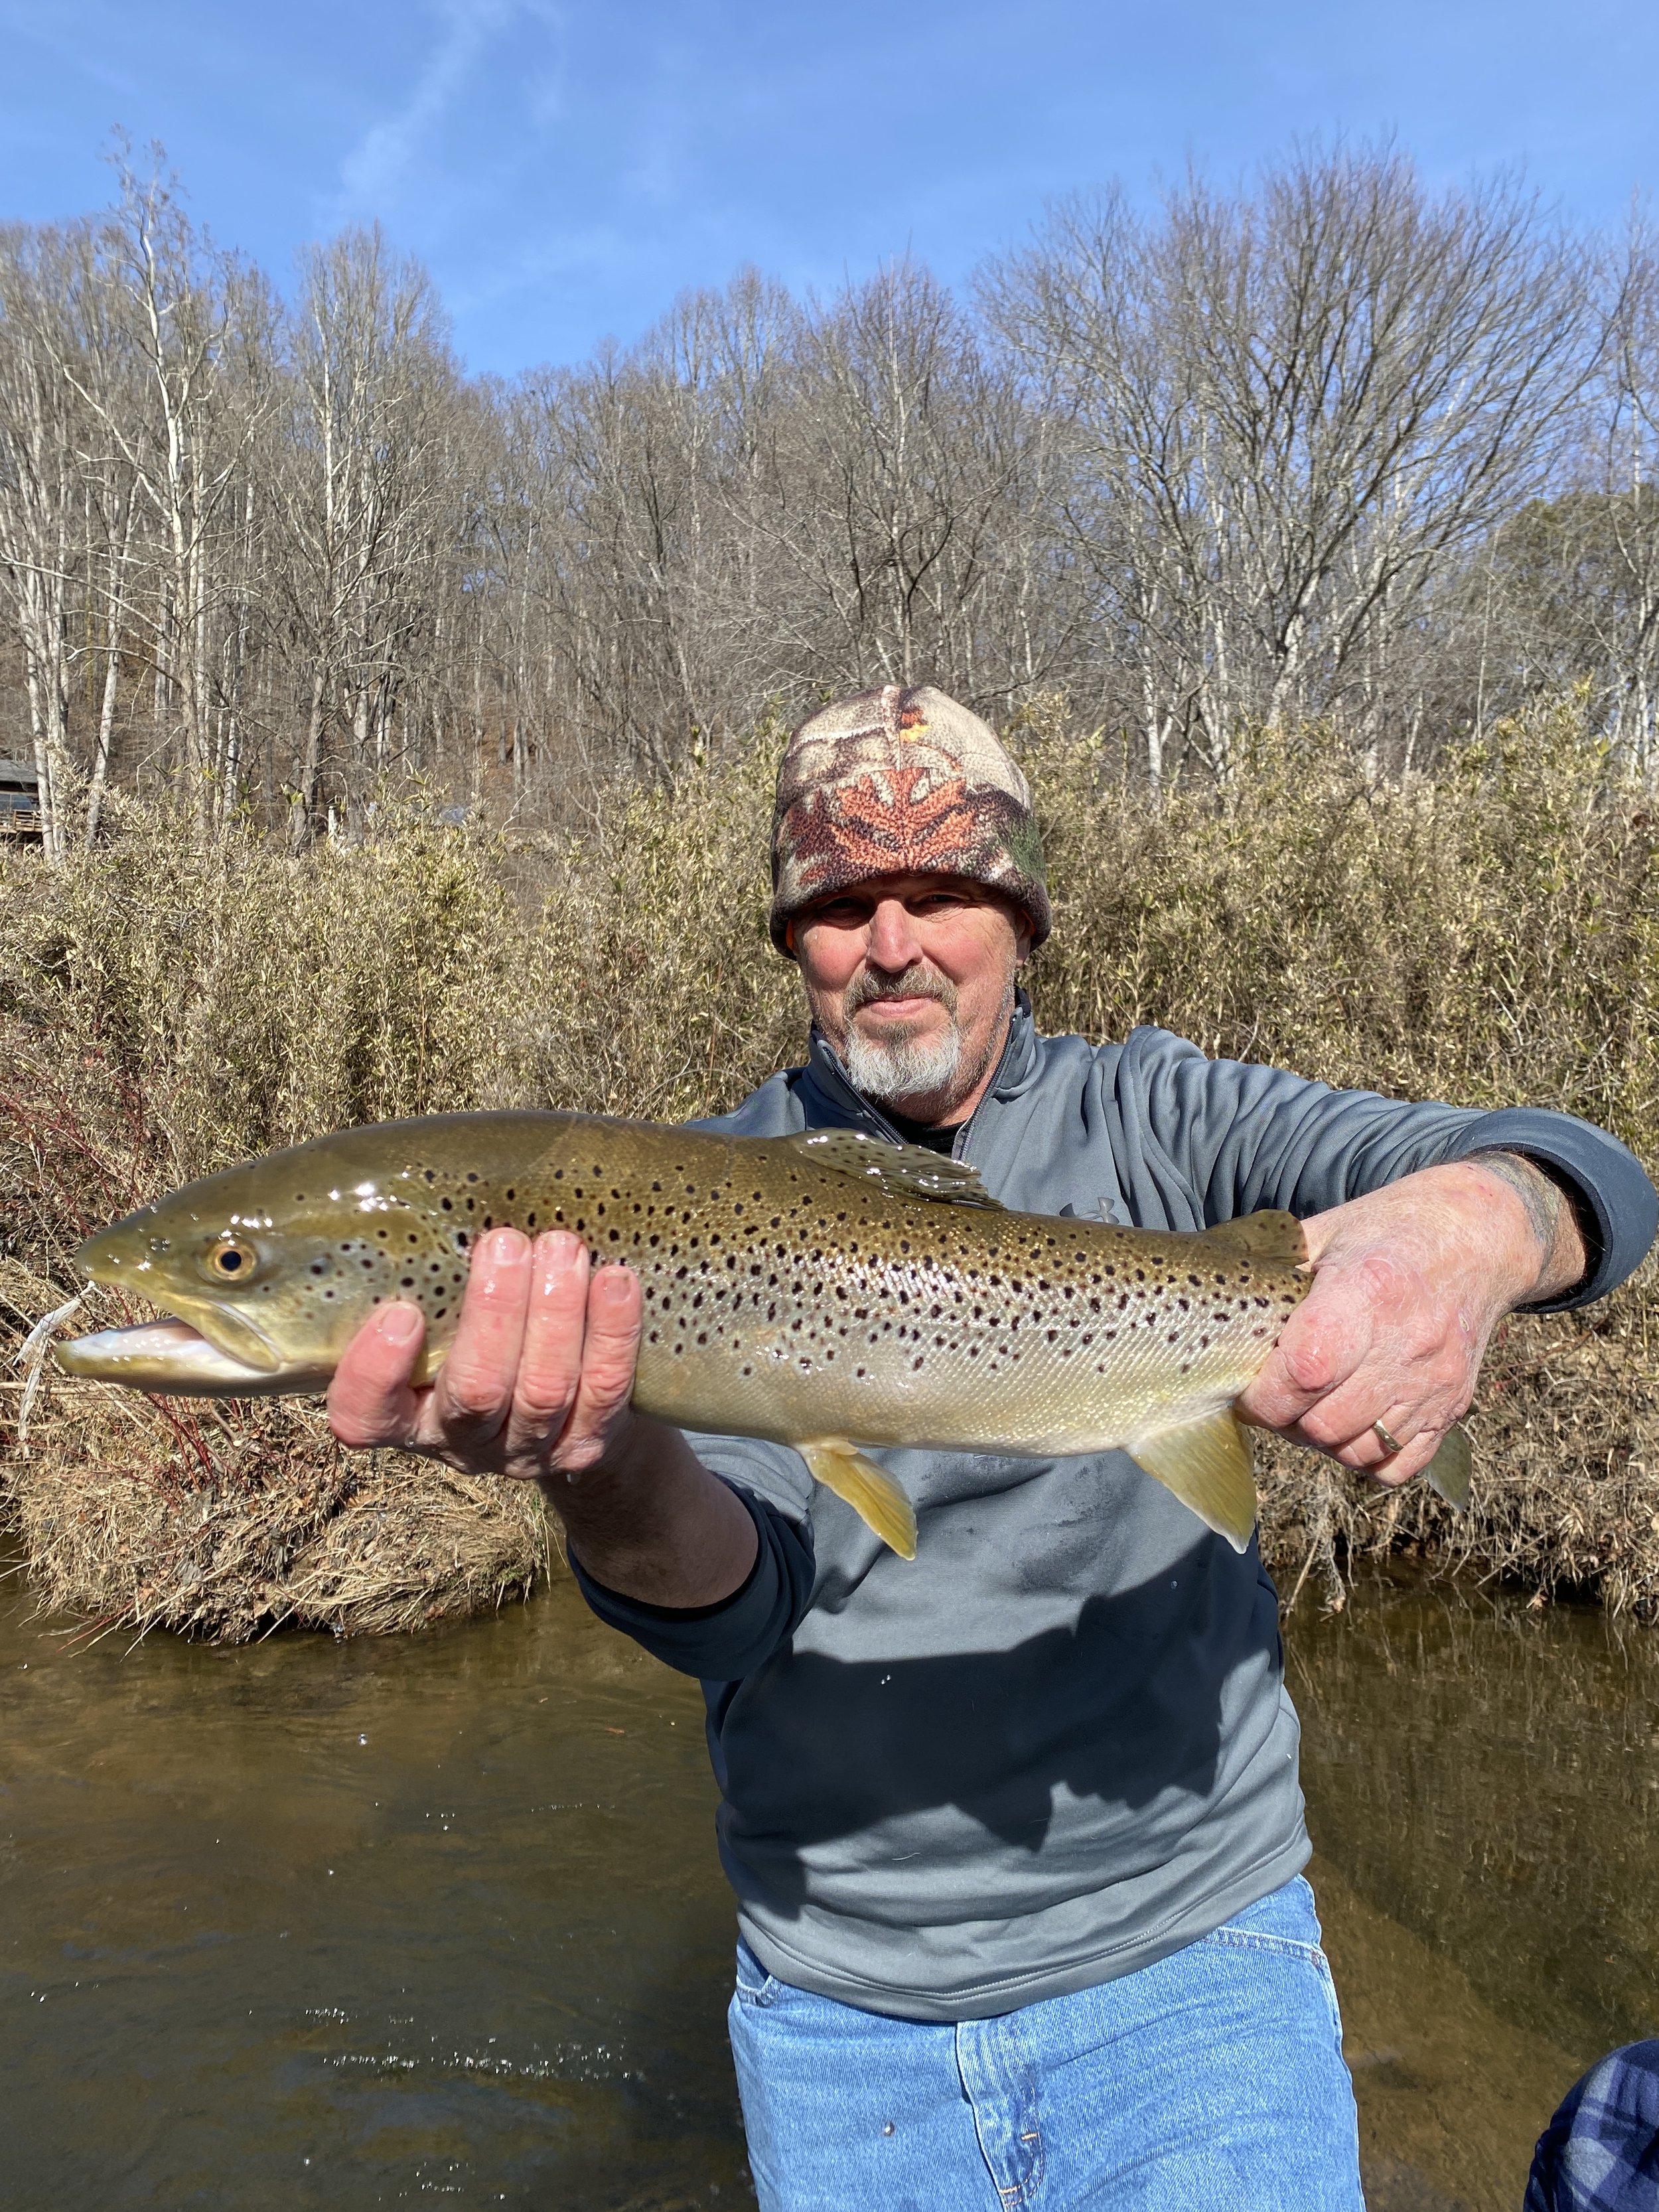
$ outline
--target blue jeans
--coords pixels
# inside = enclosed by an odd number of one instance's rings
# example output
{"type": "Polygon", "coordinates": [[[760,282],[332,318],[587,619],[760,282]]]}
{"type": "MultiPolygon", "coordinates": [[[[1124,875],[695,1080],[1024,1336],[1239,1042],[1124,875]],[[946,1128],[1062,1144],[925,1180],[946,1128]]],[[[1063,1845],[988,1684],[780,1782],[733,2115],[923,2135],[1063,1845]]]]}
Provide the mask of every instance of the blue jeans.
{"type": "Polygon", "coordinates": [[[769,1977],[743,1944],[728,2023],[761,2212],[1363,2212],[1354,2099],[1341,2051],[1338,2007],[1310,1887],[1299,1876],[1198,1942],[1133,1974],[994,2018],[941,2024],[896,2019],[848,2007],[769,1977]]]}

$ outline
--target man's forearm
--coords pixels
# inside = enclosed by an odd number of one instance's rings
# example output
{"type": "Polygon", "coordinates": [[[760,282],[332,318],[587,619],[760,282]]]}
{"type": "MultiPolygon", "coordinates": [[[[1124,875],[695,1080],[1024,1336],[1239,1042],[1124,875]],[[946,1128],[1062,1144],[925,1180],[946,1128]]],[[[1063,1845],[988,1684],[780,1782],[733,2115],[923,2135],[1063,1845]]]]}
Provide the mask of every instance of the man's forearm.
{"type": "Polygon", "coordinates": [[[679,1431],[636,1415],[621,1447],[601,1462],[574,1475],[554,1472],[541,1481],[543,1493],[563,1522],[571,1547],[591,1578],[619,1595],[661,1607],[685,1609],[716,1605],[741,1588],[754,1565],[757,1547],[753,1521],[739,1498],[702,1465],[679,1431]]]}
{"type": "Polygon", "coordinates": [[[1590,1257],[1574,1206],[1562,1183],[1525,1156],[1503,1149],[1470,1153],[1466,1159],[1502,1183],[1520,1202],[1539,1253],[1538,1275],[1523,1304],[1558,1297],[1582,1282],[1589,1269],[1590,1257]]]}

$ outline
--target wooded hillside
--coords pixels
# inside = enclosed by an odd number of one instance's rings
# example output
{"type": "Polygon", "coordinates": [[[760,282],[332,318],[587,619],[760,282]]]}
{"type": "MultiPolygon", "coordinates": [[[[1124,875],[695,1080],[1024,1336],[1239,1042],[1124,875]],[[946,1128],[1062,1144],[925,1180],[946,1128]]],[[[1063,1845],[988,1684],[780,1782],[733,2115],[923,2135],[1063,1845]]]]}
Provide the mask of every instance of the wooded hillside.
{"type": "Polygon", "coordinates": [[[1386,149],[1289,159],[1235,195],[1192,178],[1147,216],[1115,190],[1063,205],[957,298],[910,262],[830,299],[796,299],[755,271],[681,302],[641,344],[504,383],[462,374],[431,282],[377,234],[351,232],[308,252],[288,288],[214,243],[161,171],[124,170],[113,206],[66,227],[0,231],[0,749],[36,763],[52,853],[95,836],[107,787],[185,796],[205,829],[247,812],[301,847],[420,776],[448,804],[533,825],[567,820],[571,795],[618,770],[656,775],[848,687],[928,677],[1002,723],[1038,697],[1065,696],[1073,726],[1100,729],[1131,783],[1224,775],[1243,732],[1328,717],[1383,772],[1419,763],[1540,696],[1581,692],[1586,727],[1645,772],[1653,755],[1659,642],[1659,504],[1650,485],[1659,398],[1659,243],[1638,222],[1616,243],[1565,231],[1510,182],[1436,194],[1386,149]]]}

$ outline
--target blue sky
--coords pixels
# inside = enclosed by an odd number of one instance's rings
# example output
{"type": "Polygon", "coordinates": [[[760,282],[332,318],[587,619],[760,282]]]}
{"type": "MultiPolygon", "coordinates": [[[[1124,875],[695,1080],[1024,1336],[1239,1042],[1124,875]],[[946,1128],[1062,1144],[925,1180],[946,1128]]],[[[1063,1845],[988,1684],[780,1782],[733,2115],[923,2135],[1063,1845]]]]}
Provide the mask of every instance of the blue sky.
{"type": "Polygon", "coordinates": [[[1226,179],[1304,136],[1393,132],[1434,181],[1514,162],[1574,220],[1617,223],[1632,192],[1659,185],[1659,7],[1651,0],[1389,0],[1389,5],[1026,0],[1018,7],[969,0],[852,0],[810,8],[749,0],[0,0],[0,219],[47,220],[100,205],[111,186],[102,159],[112,125],[164,143],[198,217],[286,282],[296,247],[349,222],[376,219],[437,277],[469,366],[502,372],[581,356],[605,335],[633,339],[687,286],[720,283],[748,261],[796,285],[828,289],[908,248],[954,281],[988,251],[1020,238],[1049,197],[1115,176],[1147,198],[1190,158],[1226,179]]]}

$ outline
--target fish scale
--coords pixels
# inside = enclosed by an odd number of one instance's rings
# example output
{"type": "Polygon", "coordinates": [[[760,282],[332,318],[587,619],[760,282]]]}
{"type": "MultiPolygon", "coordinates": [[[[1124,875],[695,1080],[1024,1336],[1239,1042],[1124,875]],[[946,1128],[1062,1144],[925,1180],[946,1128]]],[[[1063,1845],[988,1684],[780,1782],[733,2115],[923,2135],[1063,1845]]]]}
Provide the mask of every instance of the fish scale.
{"type": "Polygon", "coordinates": [[[560,1112],[435,1116],[342,1132],[187,1186],[88,1240],[76,1257],[91,1279],[138,1292],[175,1319],[91,1335],[56,1347],[64,1369],[153,1390],[241,1395],[324,1388],[352,1336],[377,1304],[411,1299],[427,1317],[420,1377],[429,1379],[453,1340],[474,1241],[495,1225],[572,1231],[599,1263],[627,1262],[641,1279],[644,1314],[634,1404],[675,1425],[784,1442],[900,1552],[915,1550],[915,1515],[893,1479],[860,1447],[915,1447],[1039,1458],[1122,1448],[1241,1549],[1255,1518],[1249,1447],[1231,1411],[1308,1285],[1300,1225],[1287,1213],[1262,1213],[1199,1234],[1152,1231],[1002,1210],[965,1164],[846,1130],[758,1140],[560,1112]]]}

